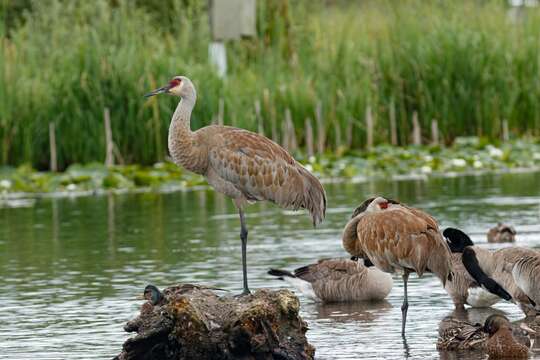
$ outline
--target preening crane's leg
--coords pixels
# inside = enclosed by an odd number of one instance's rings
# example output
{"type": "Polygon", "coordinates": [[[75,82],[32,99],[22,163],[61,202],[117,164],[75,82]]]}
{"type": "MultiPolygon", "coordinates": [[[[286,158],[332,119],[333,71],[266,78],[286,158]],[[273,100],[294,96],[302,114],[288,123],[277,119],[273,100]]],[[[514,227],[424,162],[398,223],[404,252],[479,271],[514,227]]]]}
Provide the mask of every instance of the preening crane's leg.
{"type": "Polygon", "coordinates": [[[239,213],[241,226],[241,230],[240,235],[242,247],[242,258],[243,280],[243,291],[241,295],[247,295],[251,293],[248,287],[247,272],[247,253],[246,255],[247,247],[247,241],[248,231],[245,222],[244,213],[241,207],[239,207],[239,213]]]}
{"type": "Polygon", "coordinates": [[[405,335],[405,327],[407,315],[407,311],[409,306],[408,302],[407,287],[407,283],[409,275],[409,271],[405,270],[403,275],[404,289],[404,300],[401,308],[402,314],[402,337],[406,336],[405,335]]]}

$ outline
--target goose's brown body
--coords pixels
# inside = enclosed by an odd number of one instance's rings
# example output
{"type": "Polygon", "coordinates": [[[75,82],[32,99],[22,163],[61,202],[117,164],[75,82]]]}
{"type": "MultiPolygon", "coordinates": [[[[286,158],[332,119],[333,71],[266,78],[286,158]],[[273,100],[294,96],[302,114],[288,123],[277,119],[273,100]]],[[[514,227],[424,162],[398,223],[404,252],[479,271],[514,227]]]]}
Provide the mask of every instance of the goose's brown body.
{"type": "Polygon", "coordinates": [[[315,263],[295,269],[293,274],[285,270],[271,269],[269,273],[275,276],[279,276],[286,280],[306,295],[315,297],[324,302],[347,302],[377,300],[381,300],[385,298],[391,290],[393,282],[391,276],[373,267],[367,267],[360,262],[347,259],[335,258],[337,259],[322,259],[315,263]]]}
{"type": "Polygon", "coordinates": [[[478,259],[480,266],[488,276],[492,278],[506,290],[512,297],[512,301],[519,306],[526,316],[535,315],[536,312],[531,304],[526,292],[519,286],[512,273],[512,269],[517,262],[525,257],[536,256],[538,253],[534,250],[522,247],[509,247],[496,250],[492,252],[486,249],[475,246],[473,248],[478,259]]]}
{"type": "Polygon", "coordinates": [[[457,309],[464,309],[465,304],[475,307],[488,307],[494,304],[500,300],[498,296],[490,293],[482,288],[467,271],[462,261],[462,253],[451,253],[452,271],[453,269],[452,279],[445,284],[445,289],[452,299],[454,304],[457,309]]]}
{"type": "Polygon", "coordinates": [[[512,271],[513,278],[517,286],[522,290],[529,300],[529,302],[535,311],[530,311],[536,315],[540,308],[540,253],[529,254],[516,261],[512,271]]]}

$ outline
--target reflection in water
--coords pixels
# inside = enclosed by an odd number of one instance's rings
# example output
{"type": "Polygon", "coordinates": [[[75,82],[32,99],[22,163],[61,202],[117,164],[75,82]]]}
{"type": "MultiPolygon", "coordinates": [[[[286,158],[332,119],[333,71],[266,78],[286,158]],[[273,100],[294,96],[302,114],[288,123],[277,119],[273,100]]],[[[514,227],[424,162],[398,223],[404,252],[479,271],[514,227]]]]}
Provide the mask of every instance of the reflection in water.
{"type": "Polygon", "coordinates": [[[474,324],[478,323],[483,324],[486,318],[491,315],[496,314],[503,315],[507,317],[510,315],[503,310],[492,307],[478,308],[471,308],[469,307],[465,309],[455,309],[449,313],[445,318],[451,318],[456,319],[462,321],[466,321],[474,324]]]}
{"type": "MultiPolygon", "coordinates": [[[[156,193],[58,199],[45,198],[33,202],[31,207],[0,208],[0,277],[4,289],[0,293],[0,351],[6,358],[110,358],[118,352],[125,337],[121,326],[139,310],[140,302],[135,299],[145,285],[151,283],[161,288],[180,282],[198,283],[220,287],[238,293],[241,282],[241,257],[237,213],[230,200],[212,191],[156,193]]],[[[540,173],[481,176],[464,176],[449,179],[435,178],[429,181],[373,181],[368,183],[326,185],[329,207],[326,220],[320,228],[313,229],[306,214],[285,211],[266,203],[254,205],[247,215],[250,228],[248,263],[250,284],[253,288],[285,286],[268,278],[266,271],[271,267],[294,268],[321,257],[344,257],[340,237],[342,229],[354,208],[369,195],[382,194],[426,210],[440,220],[443,227],[456,226],[474,234],[472,241],[485,244],[485,231],[499,220],[513,224],[518,232],[517,245],[540,246],[540,173]]],[[[301,296],[301,315],[309,324],[308,339],[316,348],[317,359],[368,359],[433,358],[439,356],[436,347],[438,325],[454,306],[437,279],[427,274],[419,280],[414,274],[409,281],[410,300],[406,344],[402,340],[400,330],[403,287],[397,276],[387,302],[368,304],[345,304],[325,305],[313,303],[301,296]]],[[[504,311],[512,321],[522,318],[521,311],[513,304],[502,302],[494,306],[504,311]]],[[[472,322],[481,322],[488,314],[481,314],[482,309],[470,309],[467,315],[472,322]]],[[[472,359],[477,355],[463,354],[459,359],[472,359]]],[[[540,358],[534,349],[532,358],[540,358]]],[[[441,358],[453,358],[441,353],[441,358]]]]}
{"type": "Polygon", "coordinates": [[[371,322],[390,310],[392,306],[387,300],[381,300],[383,301],[369,302],[332,303],[319,303],[305,304],[305,311],[314,313],[317,319],[324,320],[331,320],[337,322],[371,322]]]}

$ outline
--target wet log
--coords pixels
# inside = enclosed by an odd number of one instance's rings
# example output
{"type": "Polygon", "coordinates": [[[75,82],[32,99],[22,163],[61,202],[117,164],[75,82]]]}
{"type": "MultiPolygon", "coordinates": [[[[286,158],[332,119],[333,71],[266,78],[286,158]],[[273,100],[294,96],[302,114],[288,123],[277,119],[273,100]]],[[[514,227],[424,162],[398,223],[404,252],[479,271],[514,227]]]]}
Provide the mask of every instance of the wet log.
{"type": "Polygon", "coordinates": [[[144,295],[149,300],[142,305],[140,313],[136,318],[128,322],[124,328],[128,332],[136,332],[137,335],[125,341],[122,352],[114,359],[120,360],[135,359],[160,359],[164,360],[195,359],[243,359],[247,360],[256,359],[313,359],[315,350],[306,340],[307,325],[299,316],[299,300],[293,293],[287,290],[272,291],[265,289],[258,290],[251,295],[238,297],[228,295],[220,296],[210,289],[187,284],[167,288],[161,293],[154,287],[159,294],[152,297],[144,295]]]}

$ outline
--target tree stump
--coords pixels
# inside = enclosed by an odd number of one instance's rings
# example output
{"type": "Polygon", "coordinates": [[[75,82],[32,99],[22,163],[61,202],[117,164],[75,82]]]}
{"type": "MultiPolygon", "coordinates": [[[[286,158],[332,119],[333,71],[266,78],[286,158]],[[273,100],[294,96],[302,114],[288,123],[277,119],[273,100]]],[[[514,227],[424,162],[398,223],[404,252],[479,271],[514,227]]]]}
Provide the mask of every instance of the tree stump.
{"type": "Polygon", "coordinates": [[[272,359],[313,359],[315,350],[306,340],[307,325],[299,316],[299,300],[291,291],[285,290],[272,291],[267,289],[261,289],[249,296],[235,297],[229,295],[219,296],[208,288],[187,284],[166,288],[154,302],[151,298],[141,306],[140,315],[128,322],[124,328],[128,332],[137,332],[136,336],[125,341],[122,352],[114,359],[120,360],[135,359],[176,359],[243,359],[247,360],[272,359]]]}

